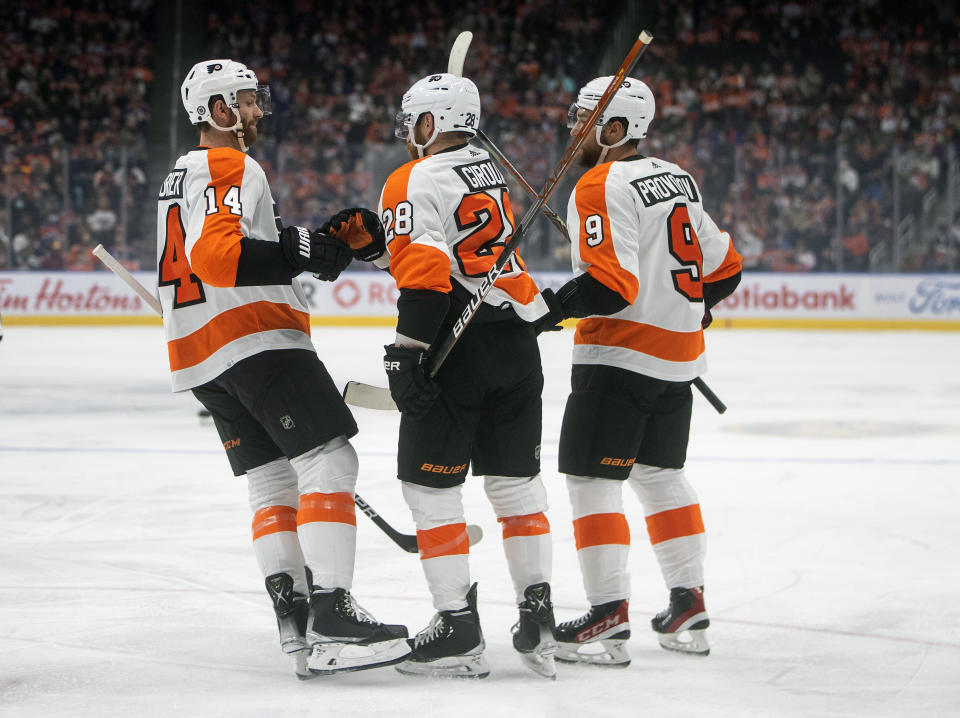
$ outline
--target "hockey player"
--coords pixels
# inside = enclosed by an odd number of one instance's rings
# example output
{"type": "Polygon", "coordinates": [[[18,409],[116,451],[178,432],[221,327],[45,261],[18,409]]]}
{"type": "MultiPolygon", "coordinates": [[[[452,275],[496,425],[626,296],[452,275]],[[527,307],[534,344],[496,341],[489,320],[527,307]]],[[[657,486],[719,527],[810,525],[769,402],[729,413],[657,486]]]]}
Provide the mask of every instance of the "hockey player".
{"type": "Polygon", "coordinates": [[[405,93],[395,133],[406,141],[412,160],[392,173],[383,187],[379,211],[386,233],[389,267],[399,289],[396,341],[385,348],[384,362],[392,395],[401,411],[397,473],[416,524],[421,563],[438,614],[410,643],[414,653],[396,669],[408,674],[484,677],[489,673],[478,612],[476,584],[471,585],[461,491],[468,469],[484,477],[484,489],[502,526],[504,548],[519,607],[519,619],[513,630],[513,644],[525,663],[539,674],[554,678],[555,627],[550,593],[551,549],[546,496],[539,474],[543,374],[533,323],[548,310],[519,256],[510,261],[434,379],[424,373],[432,343],[446,336],[516,228],[504,178],[488,153],[467,145],[479,125],[481,108],[477,88],[471,80],[444,73],[422,78],[405,93]]]}
{"type": "Polygon", "coordinates": [[[191,390],[212,416],[235,475],[247,474],[254,550],[275,608],[283,652],[297,654],[300,677],[390,665],[408,656],[406,627],[380,624],[358,606],[350,591],[353,576],[356,532],[354,492],[358,469],[357,454],[348,440],[358,428],[311,342],[308,307],[296,276],[305,270],[332,281],[354,255],[345,240],[356,244],[384,242],[376,216],[367,210],[352,210],[325,231],[281,226],[264,171],[245,151],[257,140],[259,119],[269,112],[269,91],[245,65],[228,59],[215,59],[195,64],[181,86],[182,101],[192,123],[200,128],[200,146],[179,158],[160,190],[158,210],[158,283],[174,391],[191,390]]]}
{"type": "MultiPolygon", "coordinates": [[[[704,655],[710,651],[704,633],[709,624],[703,597],[705,538],[698,499],[684,473],[692,406],[691,381],[706,370],[703,330],[710,322],[710,308],[733,291],[740,280],[741,260],[727,233],[720,231],[703,207],[698,187],[688,172],[668,161],[639,154],[638,145],[654,116],[654,96],[642,81],[626,78],[582,146],[579,162],[589,169],[578,182],[568,204],[567,224],[571,231],[574,278],[555,293],[543,292],[552,309],[547,325],[569,317],[580,317],[574,340],[572,382],[561,429],[558,466],[566,478],[574,519],[575,542],[590,610],[585,615],[558,625],[558,661],[627,666],[629,577],[626,565],[631,534],[622,507],[622,482],[626,479],[643,504],[649,537],[670,594],[669,606],[651,621],[663,648],[704,655]]],[[[612,78],[596,78],[583,87],[570,111],[571,134],[577,133],[612,78]]]]}

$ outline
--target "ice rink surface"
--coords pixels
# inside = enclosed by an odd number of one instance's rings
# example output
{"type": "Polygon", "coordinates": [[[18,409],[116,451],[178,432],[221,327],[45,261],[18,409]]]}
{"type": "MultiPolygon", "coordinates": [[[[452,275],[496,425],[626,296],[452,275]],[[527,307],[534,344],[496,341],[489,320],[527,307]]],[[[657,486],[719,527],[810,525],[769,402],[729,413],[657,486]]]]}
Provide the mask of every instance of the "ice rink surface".
{"type": "MultiPolygon", "coordinates": [[[[960,708],[960,333],[717,330],[707,333],[711,370],[704,378],[731,408],[722,417],[697,395],[687,471],[699,493],[708,534],[706,598],[712,621],[709,658],[673,655],[657,647],[648,619],[666,604],[666,592],[647,540],[640,504],[628,488],[623,493],[633,533],[632,663],[625,671],[561,665],[557,682],[545,681],[523,667],[509,640],[516,613],[497,526],[478,481],[467,480],[467,521],[482,525],[486,537],[470,554],[492,673],[483,681],[424,680],[401,676],[389,668],[299,682],[278,645],[272,611],[250,548],[250,517],[244,480],[232,478],[212,424],[200,422],[192,396],[171,394],[160,328],[58,328],[8,326],[0,350],[0,716],[389,716],[394,718],[707,716],[957,716],[960,708]]],[[[585,610],[565,487],[556,467],[558,430],[567,390],[572,331],[542,336],[546,378],[543,455],[554,540],[554,591],[558,620],[570,619],[585,610]]],[[[434,614],[416,556],[403,553],[360,516],[355,595],[379,619],[421,629],[434,614]]],[[[358,409],[361,495],[399,529],[414,530],[393,473],[398,415],[358,409]]],[[[354,379],[385,385],[379,358],[393,330],[314,328],[314,339],[337,384],[354,379]]]]}

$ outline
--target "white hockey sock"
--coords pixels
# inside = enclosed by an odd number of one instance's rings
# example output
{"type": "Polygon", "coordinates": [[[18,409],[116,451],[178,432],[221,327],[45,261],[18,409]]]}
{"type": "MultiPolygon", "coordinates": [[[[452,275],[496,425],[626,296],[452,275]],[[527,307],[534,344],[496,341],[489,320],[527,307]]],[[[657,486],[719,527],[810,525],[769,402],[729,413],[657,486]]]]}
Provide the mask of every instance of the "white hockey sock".
{"type": "Polygon", "coordinates": [[[704,585],[704,562],[706,551],[706,540],[699,502],[695,491],[686,478],[683,469],[665,469],[637,464],[632,468],[628,482],[637,494],[643,505],[650,540],[667,588],[690,588],[704,585]]]}
{"type": "Polygon", "coordinates": [[[466,607],[467,603],[465,597],[470,586],[469,555],[469,544],[463,512],[460,486],[443,488],[430,488],[402,481],[402,492],[415,521],[422,568],[437,611],[454,610],[466,607]]]}
{"type": "Polygon", "coordinates": [[[627,570],[630,541],[629,527],[623,513],[621,482],[597,478],[572,476],[567,475],[567,486],[571,501],[576,545],[586,596],[592,606],[630,597],[630,576],[627,570]]]}
{"type": "Polygon", "coordinates": [[[325,588],[352,588],[356,544],[356,521],[354,495],[358,466],[356,452],[345,437],[339,437],[290,461],[299,476],[298,534],[305,561],[312,573],[314,586],[325,588]]]}
{"type": "Polygon", "coordinates": [[[264,577],[279,573],[287,573],[294,579],[294,591],[305,595],[309,593],[305,578],[304,568],[305,562],[301,549],[297,532],[297,509],[287,506],[270,506],[257,511],[252,522],[253,546],[256,559],[264,577]]]}

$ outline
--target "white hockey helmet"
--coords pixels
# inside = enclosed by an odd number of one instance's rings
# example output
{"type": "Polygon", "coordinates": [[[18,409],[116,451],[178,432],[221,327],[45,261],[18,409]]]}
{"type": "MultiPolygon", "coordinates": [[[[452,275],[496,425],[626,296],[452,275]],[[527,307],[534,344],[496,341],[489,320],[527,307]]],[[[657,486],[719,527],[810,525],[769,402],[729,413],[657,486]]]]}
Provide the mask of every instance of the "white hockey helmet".
{"type": "MultiPolygon", "coordinates": [[[[625,118],[627,122],[626,140],[644,138],[655,114],[655,100],[652,92],[645,83],[635,78],[626,77],[598,119],[597,136],[598,144],[601,130],[612,118],[625,118]]],[[[571,105],[568,112],[568,127],[572,127],[576,122],[578,109],[584,109],[590,111],[594,109],[614,76],[607,76],[593,79],[580,89],[576,102],[571,105]]]]}
{"type": "Polygon", "coordinates": [[[438,73],[424,77],[412,85],[402,98],[401,109],[395,118],[395,135],[401,139],[408,140],[418,148],[418,153],[423,157],[423,149],[429,146],[441,132],[461,131],[474,135],[479,125],[481,111],[480,98],[477,87],[470,79],[447,73],[438,73]],[[422,146],[416,143],[413,136],[413,128],[420,116],[429,111],[434,118],[434,133],[422,146]]]}
{"type": "MultiPolygon", "coordinates": [[[[269,86],[259,84],[255,73],[242,63],[227,59],[214,59],[197,63],[188,73],[181,87],[181,99],[191,123],[211,122],[209,104],[211,97],[222,96],[227,105],[234,109],[239,124],[237,93],[243,90],[251,90],[256,92],[256,101],[264,116],[271,115],[271,104],[269,86]]],[[[214,125],[223,131],[237,128],[224,128],[214,125]]]]}

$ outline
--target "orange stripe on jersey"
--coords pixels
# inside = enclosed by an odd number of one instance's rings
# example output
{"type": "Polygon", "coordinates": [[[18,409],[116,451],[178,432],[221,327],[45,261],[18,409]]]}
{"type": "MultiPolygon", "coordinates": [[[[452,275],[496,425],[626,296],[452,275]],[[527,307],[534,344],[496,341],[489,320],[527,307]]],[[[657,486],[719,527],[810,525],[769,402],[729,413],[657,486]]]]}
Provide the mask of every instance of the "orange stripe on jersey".
{"type": "Polygon", "coordinates": [[[713,282],[721,280],[734,275],[742,270],[742,257],[735,249],[731,240],[729,244],[728,250],[720,267],[703,278],[703,282],[713,282]]]}
{"type": "Polygon", "coordinates": [[[617,292],[631,304],[636,298],[639,288],[639,280],[633,273],[623,268],[619,263],[612,240],[610,219],[607,210],[605,187],[607,176],[614,163],[608,162],[589,170],[578,182],[575,189],[577,214],[579,218],[579,249],[581,260],[588,265],[587,272],[607,287],[617,292]],[[600,220],[599,228],[595,223],[600,220]]]}
{"type": "Polygon", "coordinates": [[[519,536],[533,536],[546,534],[550,533],[550,526],[547,517],[541,512],[535,514],[497,518],[502,525],[502,538],[506,539],[519,536]]]}
{"type": "MultiPolygon", "coordinates": [[[[447,293],[451,291],[449,259],[445,253],[435,248],[423,245],[411,244],[409,230],[405,235],[397,232],[397,206],[408,201],[408,191],[411,172],[415,165],[427,158],[425,157],[405,163],[389,176],[384,186],[381,203],[384,210],[389,210],[393,220],[391,226],[385,227],[388,237],[393,233],[393,238],[388,243],[390,258],[390,272],[396,280],[398,288],[423,289],[447,293]]],[[[416,226],[414,216],[411,229],[416,226]]]]}
{"type": "Polygon", "coordinates": [[[213,286],[224,287],[235,287],[237,269],[241,248],[242,231],[240,225],[240,214],[234,213],[240,202],[239,190],[243,181],[246,155],[231,148],[217,148],[207,150],[207,159],[211,180],[207,187],[214,187],[218,212],[206,215],[200,236],[192,248],[189,259],[191,268],[202,281],[213,286]],[[231,198],[232,208],[224,199],[232,189],[236,199],[231,198]]]}
{"type": "Polygon", "coordinates": [[[195,366],[232,341],[248,335],[270,330],[291,329],[310,334],[309,314],[295,310],[288,305],[266,301],[258,301],[227,310],[217,315],[198,330],[184,337],[167,342],[171,370],[176,371],[195,366]]]}
{"type": "Polygon", "coordinates": [[[255,513],[252,522],[252,537],[254,541],[262,537],[273,533],[286,531],[291,532],[297,532],[297,510],[291,507],[281,505],[262,508],[255,513]]]}
{"type": "Polygon", "coordinates": [[[316,522],[334,522],[356,526],[355,506],[352,494],[348,492],[339,492],[335,493],[313,493],[301,495],[299,499],[299,509],[297,513],[297,521],[298,525],[316,522]]]}
{"type": "Polygon", "coordinates": [[[577,550],[594,546],[616,544],[630,546],[630,535],[629,526],[623,513],[605,513],[588,515],[574,520],[575,543],[577,550]]]}
{"type": "Polygon", "coordinates": [[[469,540],[465,523],[456,523],[425,530],[417,530],[417,541],[421,560],[444,556],[469,554],[469,540]]]}
{"type": "Polygon", "coordinates": [[[688,536],[704,533],[704,527],[699,504],[693,504],[687,506],[661,512],[646,517],[646,523],[651,544],[656,544],[673,539],[688,536]]]}
{"type": "Polygon", "coordinates": [[[582,318],[577,324],[573,343],[628,348],[667,361],[681,362],[694,361],[706,350],[702,330],[698,329],[693,332],[678,332],[628,320],[603,317],[582,318]]]}
{"type": "Polygon", "coordinates": [[[397,288],[422,289],[447,293],[451,292],[449,258],[441,249],[427,245],[410,243],[409,237],[398,237],[390,244],[390,271],[396,281],[397,288]]]}

